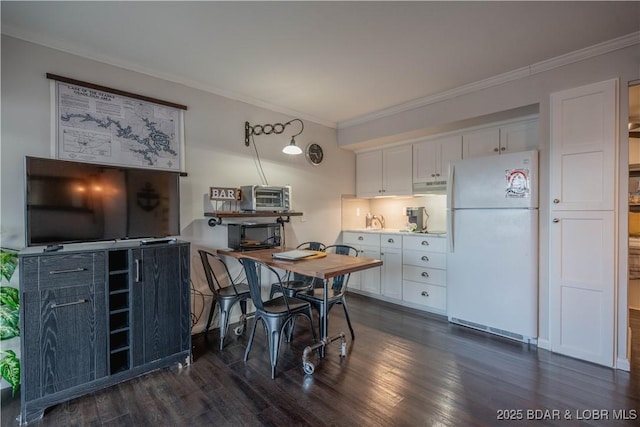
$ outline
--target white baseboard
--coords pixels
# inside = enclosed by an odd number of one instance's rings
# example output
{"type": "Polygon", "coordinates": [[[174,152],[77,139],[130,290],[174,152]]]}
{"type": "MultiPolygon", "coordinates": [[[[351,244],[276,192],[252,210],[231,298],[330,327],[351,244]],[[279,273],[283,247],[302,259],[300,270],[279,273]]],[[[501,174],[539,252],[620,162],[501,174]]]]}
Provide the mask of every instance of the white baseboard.
{"type": "Polygon", "coordinates": [[[620,358],[616,359],[616,369],[625,371],[629,372],[631,368],[630,367],[630,363],[629,359],[625,358],[620,358]]]}
{"type": "Polygon", "coordinates": [[[540,348],[546,350],[551,351],[551,347],[550,342],[548,339],[540,338],[539,336],[537,342],[538,348],[540,348]]]}

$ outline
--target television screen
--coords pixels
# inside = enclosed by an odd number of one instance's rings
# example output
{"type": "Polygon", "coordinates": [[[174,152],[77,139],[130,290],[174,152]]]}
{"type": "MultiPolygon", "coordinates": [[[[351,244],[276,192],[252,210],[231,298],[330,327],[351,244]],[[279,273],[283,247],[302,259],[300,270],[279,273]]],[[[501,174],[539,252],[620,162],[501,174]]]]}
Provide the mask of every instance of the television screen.
{"type": "Polygon", "coordinates": [[[176,236],[180,234],[179,173],[175,172],[112,166],[41,158],[26,157],[26,234],[28,246],[91,241],[176,236]]]}

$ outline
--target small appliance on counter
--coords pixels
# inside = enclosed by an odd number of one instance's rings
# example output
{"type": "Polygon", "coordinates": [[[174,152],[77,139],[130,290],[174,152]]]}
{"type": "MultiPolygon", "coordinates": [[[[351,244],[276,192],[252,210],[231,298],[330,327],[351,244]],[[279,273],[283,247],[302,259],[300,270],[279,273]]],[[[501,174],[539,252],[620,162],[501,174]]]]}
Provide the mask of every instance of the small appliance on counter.
{"type": "Polygon", "coordinates": [[[427,232],[427,224],[428,216],[424,207],[406,207],[406,214],[408,217],[408,223],[412,224],[416,224],[416,229],[411,231],[422,233],[423,232],[427,232]]]}

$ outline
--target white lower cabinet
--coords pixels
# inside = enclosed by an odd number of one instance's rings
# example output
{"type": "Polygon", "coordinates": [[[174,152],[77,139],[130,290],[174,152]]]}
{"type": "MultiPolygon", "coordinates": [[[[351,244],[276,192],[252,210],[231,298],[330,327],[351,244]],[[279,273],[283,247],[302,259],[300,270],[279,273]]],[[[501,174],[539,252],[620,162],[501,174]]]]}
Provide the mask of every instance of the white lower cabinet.
{"type": "Polygon", "coordinates": [[[411,235],[413,236],[403,236],[403,300],[410,304],[418,306],[423,309],[445,315],[446,309],[446,240],[438,237],[411,235]]]}
{"type": "Polygon", "coordinates": [[[381,270],[381,295],[390,298],[402,300],[402,236],[387,234],[382,234],[380,241],[381,248],[380,252],[383,263],[381,270]]]}
{"type": "Polygon", "coordinates": [[[417,234],[412,235],[387,233],[355,232],[343,232],[342,242],[358,249],[360,257],[377,258],[384,260],[382,267],[352,273],[349,283],[349,288],[372,297],[414,308],[446,315],[446,238],[417,234]]]}
{"type": "MultiPolygon", "coordinates": [[[[359,252],[358,256],[361,257],[380,259],[380,234],[369,233],[343,232],[343,243],[347,245],[355,247],[359,252]]],[[[349,280],[348,287],[352,289],[357,289],[374,294],[380,294],[381,282],[381,267],[376,267],[358,272],[352,273],[349,280]]]]}

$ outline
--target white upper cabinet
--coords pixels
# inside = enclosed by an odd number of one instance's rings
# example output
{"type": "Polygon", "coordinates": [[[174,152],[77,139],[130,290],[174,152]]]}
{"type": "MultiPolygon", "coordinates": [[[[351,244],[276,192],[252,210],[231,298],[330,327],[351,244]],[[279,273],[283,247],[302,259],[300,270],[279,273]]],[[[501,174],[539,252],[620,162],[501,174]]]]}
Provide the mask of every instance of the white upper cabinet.
{"type": "Polygon", "coordinates": [[[485,128],[469,132],[463,133],[463,158],[481,157],[505,153],[518,152],[536,149],[539,144],[538,119],[531,119],[531,120],[516,122],[493,127],[485,128]]]}
{"type": "Polygon", "coordinates": [[[356,156],[356,192],[358,197],[395,196],[412,195],[412,145],[405,145],[376,151],[361,153],[356,156]]]}
{"type": "Polygon", "coordinates": [[[413,144],[413,181],[414,185],[424,186],[435,185],[439,182],[445,184],[447,179],[448,170],[448,166],[451,161],[462,159],[462,135],[453,135],[429,140],[413,144]]]}

